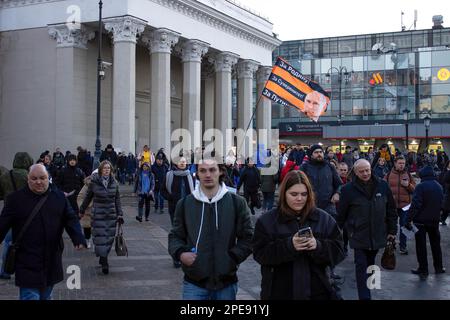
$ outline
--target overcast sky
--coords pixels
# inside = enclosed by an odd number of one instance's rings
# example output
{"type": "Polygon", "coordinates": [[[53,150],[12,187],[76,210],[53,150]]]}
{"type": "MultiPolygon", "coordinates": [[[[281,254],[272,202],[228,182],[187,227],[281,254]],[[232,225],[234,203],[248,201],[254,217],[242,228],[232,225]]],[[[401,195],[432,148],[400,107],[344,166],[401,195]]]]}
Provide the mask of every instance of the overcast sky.
{"type": "Polygon", "coordinates": [[[308,1],[296,0],[238,0],[242,5],[249,7],[267,17],[274,25],[274,32],[278,34],[281,40],[291,40],[372,33],[401,31],[401,12],[404,11],[403,22],[407,31],[414,24],[414,9],[418,10],[418,19],[416,29],[427,29],[432,27],[432,15],[443,15],[444,27],[450,27],[450,0],[374,0],[370,1],[364,0],[312,0],[308,1]],[[313,9],[314,4],[318,9],[313,9]]]}

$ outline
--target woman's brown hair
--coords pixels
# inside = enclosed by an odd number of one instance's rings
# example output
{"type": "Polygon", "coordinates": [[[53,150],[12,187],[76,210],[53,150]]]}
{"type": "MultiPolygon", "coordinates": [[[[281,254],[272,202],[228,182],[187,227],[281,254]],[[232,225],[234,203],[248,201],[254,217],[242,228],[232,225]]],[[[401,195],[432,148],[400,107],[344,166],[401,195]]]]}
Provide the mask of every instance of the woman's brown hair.
{"type": "Polygon", "coordinates": [[[286,200],[286,192],[293,186],[297,184],[305,184],[308,194],[307,200],[305,205],[301,212],[302,218],[302,222],[304,222],[311,211],[316,207],[315,202],[315,195],[310,182],[306,175],[302,171],[298,170],[295,170],[288,172],[280,186],[279,198],[279,202],[278,207],[280,208],[281,214],[296,216],[299,214],[289,207],[286,200]]]}
{"type": "Polygon", "coordinates": [[[98,175],[101,176],[102,176],[102,172],[105,165],[109,165],[111,170],[110,172],[110,176],[114,176],[114,169],[112,165],[108,160],[105,160],[101,162],[98,168],[98,175]]]}

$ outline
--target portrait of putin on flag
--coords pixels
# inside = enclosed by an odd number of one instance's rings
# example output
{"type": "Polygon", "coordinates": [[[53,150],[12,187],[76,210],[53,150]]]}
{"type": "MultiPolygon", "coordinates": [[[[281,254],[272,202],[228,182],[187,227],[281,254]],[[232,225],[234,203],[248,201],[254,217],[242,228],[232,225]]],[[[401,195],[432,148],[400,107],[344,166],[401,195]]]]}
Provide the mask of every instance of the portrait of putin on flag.
{"type": "Polygon", "coordinates": [[[313,121],[317,122],[320,116],[326,112],[330,100],[329,95],[320,85],[305,77],[301,73],[280,57],[278,57],[263,91],[262,95],[281,105],[294,107],[302,112],[313,121]]]}

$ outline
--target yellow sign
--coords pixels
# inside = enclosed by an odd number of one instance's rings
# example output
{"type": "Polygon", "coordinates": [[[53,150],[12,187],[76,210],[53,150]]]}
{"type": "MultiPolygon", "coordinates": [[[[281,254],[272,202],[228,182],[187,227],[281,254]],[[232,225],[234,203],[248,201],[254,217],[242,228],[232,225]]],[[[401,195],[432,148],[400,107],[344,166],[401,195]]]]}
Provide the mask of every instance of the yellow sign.
{"type": "Polygon", "coordinates": [[[446,68],[442,68],[438,71],[437,75],[438,79],[442,81],[447,81],[450,77],[450,71],[446,68]]]}

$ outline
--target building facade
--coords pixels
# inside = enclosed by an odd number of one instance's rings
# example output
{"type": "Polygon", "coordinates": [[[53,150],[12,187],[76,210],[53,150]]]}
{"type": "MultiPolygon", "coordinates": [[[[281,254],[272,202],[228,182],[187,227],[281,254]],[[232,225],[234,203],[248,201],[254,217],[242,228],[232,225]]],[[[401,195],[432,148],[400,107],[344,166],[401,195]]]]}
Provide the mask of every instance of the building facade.
{"type": "Polygon", "coordinates": [[[424,124],[424,116],[429,115],[431,119],[428,132],[430,149],[449,150],[450,143],[450,28],[441,27],[432,29],[303,40],[283,42],[274,52],[273,59],[280,55],[305,75],[317,82],[330,93],[331,101],[326,113],[320,119],[318,124],[311,123],[308,119],[295,110],[273,105],[273,127],[280,127],[280,135],[286,143],[299,142],[309,143],[321,141],[328,146],[350,145],[366,151],[368,147],[388,143],[401,150],[406,149],[406,122],[408,126],[408,147],[410,151],[423,150],[426,146],[427,131],[424,124]]]}
{"type": "MultiPolygon", "coordinates": [[[[96,134],[96,108],[98,36],[102,37],[102,60],[112,64],[105,70],[101,96],[101,136],[102,148],[110,143],[116,148],[126,152],[137,152],[146,143],[154,150],[164,147],[168,152],[173,144],[172,132],[179,127],[193,132],[195,121],[202,121],[202,131],[213,127],[224,131],[233,127],[232,96],[232,81],[237,83],[237,108],[234,112],[236,126],[240,127],[249,122],[252,112],[254,86],[261,88],[270,73],[273,50],[281,43],[272,33],[272,23],[231,0],[103,0],[103,31],[98,31],[99,10],[97,1],[69,0],[1,0],[0,5],[0,148],[0,163],[8,165],[16,151],[28,151],[36,158],[44,149],[52,150],[57,146],[73,152],[78,145],[93,151],[96,134]]],[[[262,101],[256,122],[259,128],[270,126],[271,113],[270,102],[262,101]]]]}

